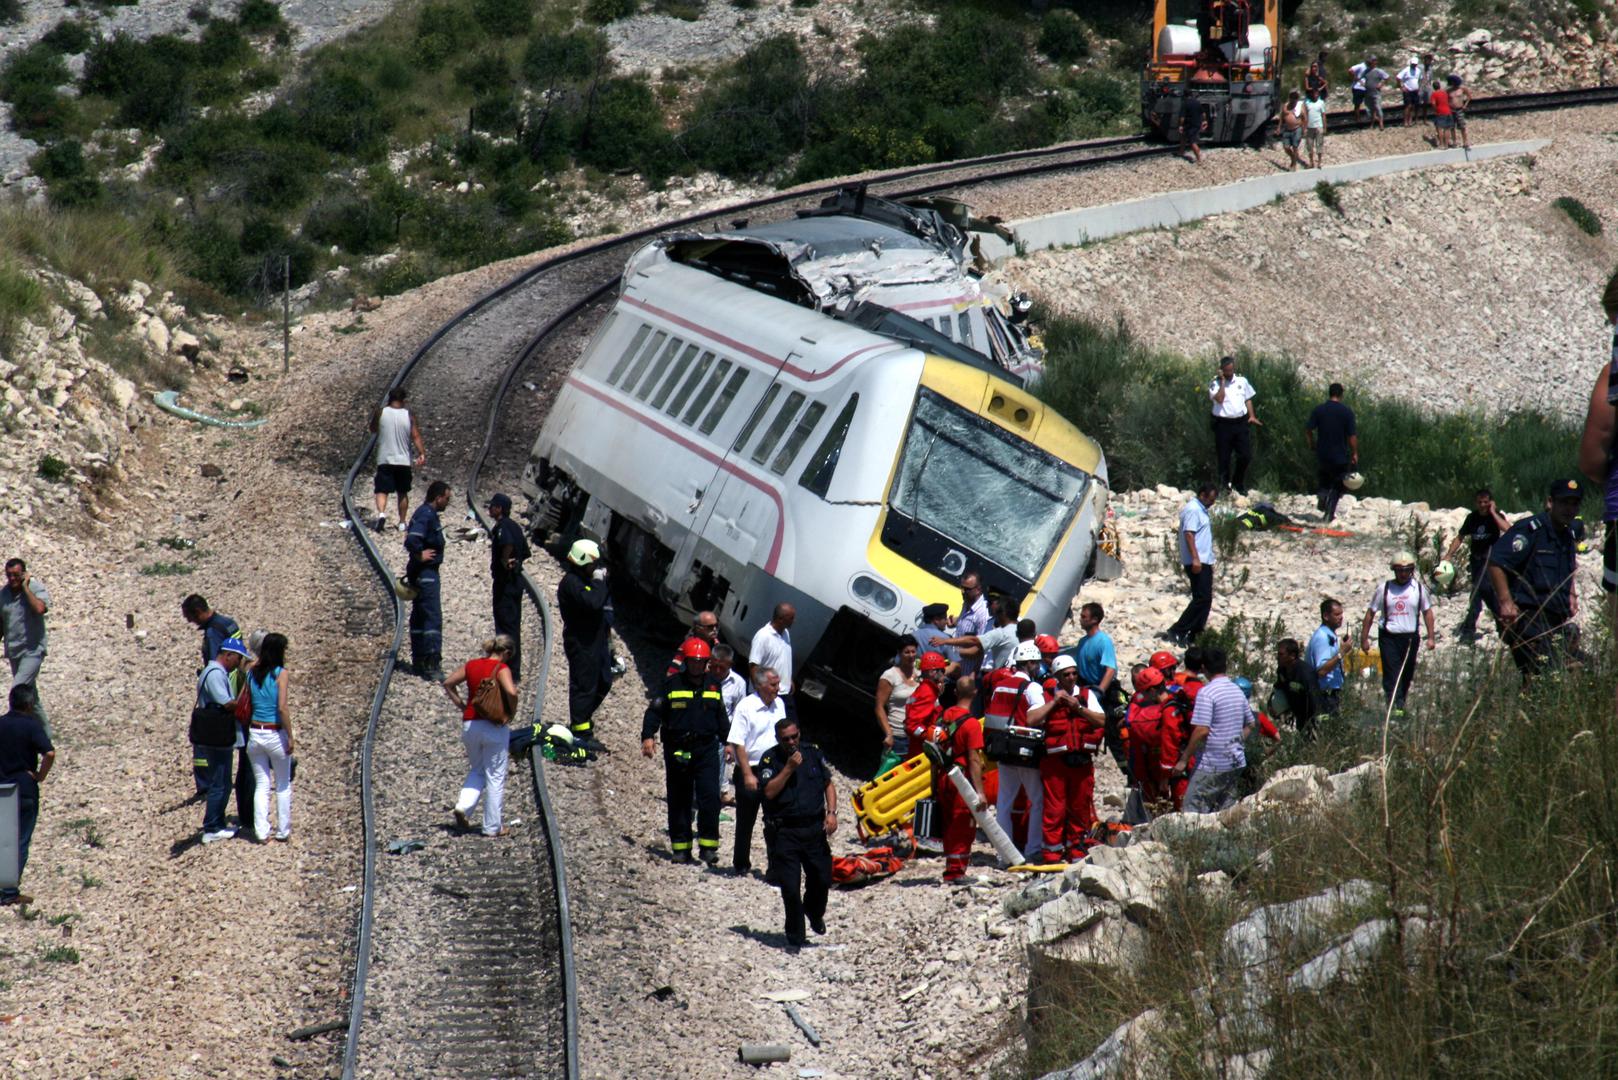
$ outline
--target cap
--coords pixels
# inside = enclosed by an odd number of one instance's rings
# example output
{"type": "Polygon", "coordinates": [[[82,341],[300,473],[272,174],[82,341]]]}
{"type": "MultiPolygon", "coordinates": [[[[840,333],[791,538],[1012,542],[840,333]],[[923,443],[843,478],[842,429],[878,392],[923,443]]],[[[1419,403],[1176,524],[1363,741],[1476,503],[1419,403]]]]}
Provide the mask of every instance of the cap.
{"type": "Polygon", "coordinates": [[[1172,672],[1178,667],[1178,660],[1172,653],[1165,650],[1156,652],[1150,657],[1149,662],[1150,667],[1161,672],[1172,672]]]}
{"type": "Polygon", "coordinates": [[[240,638],[230,638],[222,642],[219,649],[220,654],[228,652],[245,657],[249,656],[249,652],[246,644],[240,638]]]}
{"type": "Polygon", "coordinates": [[[949,607],[946,603],[933,603],[924,606],[922,610],[921,617],[923,621],[931,621],[948,615],[949,607]]]}
{"type": "Polygon", "coordinates": [[[512,506],[512,501],[509,496],[503,493],[497,493],[490,498],[486,504],[487,508],[498,508],[507,513],[511,512],[512,506]]]}
{"type": "Polygon", "coordinates": [[[582,567],[598,561],[600,557],[600,549],[596,542],[586,539],[580,539],[572,545],[567,556],[570,563],[582,567]]]}
{"type": "Polygon", "coordinates": [[[1076,669],[1076,660],[1070,655],[1065,654],[1057,656],[1051,665],[1051,670],[1053,674],[1060,673],[1067,670],[1076,669]]]}
{"type": "Polygon", "coordinates": [[[1039,648],[1034,641],[1024,641],[1017,645],[1012,655],[1013,664],[1042,660],[1039,648]]]}
{"type": "Polygon", "coordinates": [[[1407,550],[1401,550],[1393,556],[1390,562],[1390,568],[1409,567],[1414,567],[1417,561],[1415,555],[1407,550]]]}
{"type": "Polygon", "coordinates": [[[1035,644],[1041,653],[1054,653],[1059,651],[1060,646],[1057,640],[1054,636],[1047,634],[1040,634],[1035,639],[1035,644]]]}
{"type": "Polygon", "coordinates": [[[1133,680],[1135,689],[1141,691],[1155,687],[1161,687],[1164,683],[1164,677],[1162,672],[1154,667],[1148,667],[1135,675],[1133,680]]]}
{"type": "Polygon", "coordinates": [[[919,664],[921,671],[944,670],[948,667],[948,662],[942,654],[934,651],[929,651],[921,656],[919,664]]]}
{"type": "Polygon", "coordinates": [[[1570,478],[1559,480],[1550,487],[1549,497],[1553,500],[1567,499],[1582,500],[1584,494],[1581,483],[1576,479],[1570,478]]]}
{"type": "Polygon", "coordinates": [[[682,655],[687,659],[708,659],[711,655],[711,649],[708,643],[701,638],[691,637],[686,639],[681,648],[682,655]]]}

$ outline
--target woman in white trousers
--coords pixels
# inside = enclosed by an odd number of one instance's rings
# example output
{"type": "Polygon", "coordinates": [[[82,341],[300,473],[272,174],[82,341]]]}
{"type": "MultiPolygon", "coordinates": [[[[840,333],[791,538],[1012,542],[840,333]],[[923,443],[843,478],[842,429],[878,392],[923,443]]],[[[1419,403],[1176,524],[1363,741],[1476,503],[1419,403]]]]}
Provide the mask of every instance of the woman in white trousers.
{"type": "Polygon", "coordinates": [[[483,800],[482,834],[489,837],[504,836],[510,831],[502,825],[503,795],[509,760],[509,721],[518,699],[518,690],[507,662],[514,651],[514,643],[510,636],[501,634],[483,642],[484,657],[468,661],[449,675],[443,683],[446,694],[462,712],[462,740],[469,766],[454,809],[456,823],[465,830],[472,827],[469,815],[481,796],[483,800]],[[479,687],[488,679],[493,679],[501,692],[500,705],[491,716],[480,713],[473,703],[479,687]],[[469,688],[464,701],[457,689],[463,683],[469,688]]]}
{"type": "Polygon", "coordinates": [[[262,842],[267,839],[284,842],[291,836],[292,787],[291,770],[294,741],[289,705],[290,676],[284,668],[287,639],[280,633],[269,633],[263,638],[257,659],[250,670],[246,686],[252,706],[248,728],[247,753],[255,775],[254,802],[255,834],[262,842]],[[269,801],[272,782],[275,790],[278,828],[272,833],[270,829],[269,801]]]}

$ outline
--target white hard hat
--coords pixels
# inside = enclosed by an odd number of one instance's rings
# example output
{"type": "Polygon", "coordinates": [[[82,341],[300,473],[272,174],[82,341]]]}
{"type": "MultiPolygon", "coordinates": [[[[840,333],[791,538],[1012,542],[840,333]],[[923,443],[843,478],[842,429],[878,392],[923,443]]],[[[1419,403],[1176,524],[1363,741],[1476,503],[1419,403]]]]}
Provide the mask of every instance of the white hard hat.
{"type": "Polygon", "coordinates": [[[1411,552],[1407,550],[1401,550],[1393,556],[1390,562],[1390,568],[1407,567],[1415,567],[1417,564],[1416,556],[1411,552]]]}
{"type": "Polygon", "coordinates": [[[596,542],[586,539],[580,539],[573,544],[568,553],[568,560],[576,566],[586,566],[600,560],[600,549],[596,542]]]}
{"type": "Polygon", "coordinates": [[[1434,571],[1434,581],[1442,588],[1447,589],[1456,578],[1456,569],[1448,559],[1440,562],[1434,571]]]}
{"type": "Polygon", "coordinates": [[[1018,643],[1013,653],[1012,658],[1013,663],[1021,663],[1031,661],[1040,661],[1042,657],[1036,644],[1032,640],[1018,643]]]}
{"type": "Polygon", "coordinates": [[[1364,476],[1357,470],[1346,475],[1342,481],[1342,486],[1349,491],[1357,491],[1361,489],[1365,482],[1364,476]]]}
{"type": "Polygon", "coordinates": [[[1067,654],[1057,655],[1051,665],[1051,670],[1054,675],[1063,671],[1076,668],[1076,661],[1073,656],[1067,654]]]}
{"type": "Polygon", "coordinates": [[[574,742],[574,735],[569,728],[561,724],[552,724],[546,730],[546,736],[556,742],[571,746],[574,742]]]}

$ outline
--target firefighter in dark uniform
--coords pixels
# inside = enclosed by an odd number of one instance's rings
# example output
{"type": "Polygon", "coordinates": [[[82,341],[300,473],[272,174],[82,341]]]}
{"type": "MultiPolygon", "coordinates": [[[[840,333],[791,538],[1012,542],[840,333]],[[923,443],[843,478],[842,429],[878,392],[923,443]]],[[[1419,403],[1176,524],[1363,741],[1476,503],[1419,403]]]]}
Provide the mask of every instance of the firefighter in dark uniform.
{"type": "Polygon", "coordinates": [[[486,508],[493,522],[489,530],[491,549],[492,611],[496,634],[511,636],[513,648],[507,659],[513,679],[520,681],[521,655],[521,629],[523,601],[522,565],[532,554],[521,526],[511,518],[512,500],[506,494],[498,493],[490,498],[486,508]]]}
{"type": "Polygon", "coordinates": [[[768,880],[781,890],[785,911],[785,931],[790,947],[797,948],[806,944],[805,921],[818,935],[825,932],[824,918],[831,882],[832,861],[828,838],[837,828],[835,788],[825,758],[815,746],[802,744],[797,724],[789,718],[776,722],[777,745],[765,753],[755,771],[763,783],[765,836],[769,860],[768,880]]]}
{"type": "Polygon", "coordinates": [[[1525,681],[1550,667],[1564,667],[1573,651],[1575,600],[1576,539],[1573,528],[1584,493],[1578,479],[1560,480],[1551,488],[1549,509],[1514,524],[1496,543],[1489,556],[1489,572],[1496,594],[1503,636],[1525,681]]]}
{"type": "Polygon", "coordinates": [[[573,544],[567,556],[567,572],[558,586],[558,605],[562,623],[562,645],[569,667],[569,721],[576,745],[585,749],[602,749],[601,743],[594,738],[593,716],[611,687],[611,657],[608,613],[610,600],[606,568],[601,565],[600,549],[595,542],[582,538],[573,544]]]}
{"type": "Polygon", "coordinates": [[[718,864],[720,780],[720,743],[730,729],[719,682],[706,674],[712,648],[700,638],[689,638],[683,645],[683,671],[666,679],[662,693],[648,704],[641,733],[643,755],[653,757],[660,729],[662,737],[670,844],[675,863],[693,863],[691,826],[693,795],[697,806],[697,845],[702,861],[710,866],[718,864]]]}

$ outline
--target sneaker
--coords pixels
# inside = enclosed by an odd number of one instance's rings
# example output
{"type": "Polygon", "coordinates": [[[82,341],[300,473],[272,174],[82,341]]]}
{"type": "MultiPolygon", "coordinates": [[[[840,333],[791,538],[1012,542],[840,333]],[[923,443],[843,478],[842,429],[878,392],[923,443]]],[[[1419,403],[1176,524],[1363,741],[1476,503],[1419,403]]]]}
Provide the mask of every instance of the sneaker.
{"type": "Polygon", "coordinates": [[[373,532],[382,533],[386,526],[386,515],[378,513],[372,520],[371,525],[373,532]]]}
{"type": "Polygon", "coordinates": [[[396,529],[400,532],[404,532],[408,530],[408,522],[401,521],[397,523],[396,529]]]}
{"type": "Polygon", "coordinates": [[[285,843],[290,841],[291,834],[290,830],[274,833],[271,839],[277,842],[285,843]]]}
{"type": "Polygon", "coordinates": [[[208,844],[220,841],[232,839],[236,836],[236,830],[227,828],[213,831],[205,831],[202,836],[201,843],[208,844]]]}

